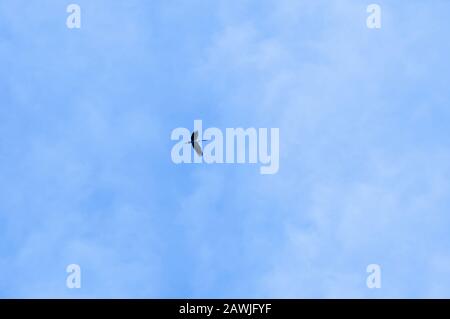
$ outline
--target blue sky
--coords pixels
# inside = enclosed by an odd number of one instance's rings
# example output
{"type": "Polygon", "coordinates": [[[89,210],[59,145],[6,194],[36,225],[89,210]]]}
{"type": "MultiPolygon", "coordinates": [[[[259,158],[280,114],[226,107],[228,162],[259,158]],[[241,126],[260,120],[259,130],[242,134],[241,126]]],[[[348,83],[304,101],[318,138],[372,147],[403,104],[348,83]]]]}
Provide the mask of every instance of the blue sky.
{"type": "Polygon", "coordinates": [[[0,297],[63,297],[150,297],[154,298],[195,297],[363,297],[450,297],[450,128],[449,1],[376,1],[382,7],[382,29],[370,31],[366,26],[368,1],[230,0],[119,1],[115,0],[77,0],[82,10],[82,29],[72,31],[66,27],[66,6],[72,2],[57,0],[2,0],[0,8],[0,297]],[[203,120],[203,127],[280,127],[280,169],[277,175],[259,175],[259,165],[174,165],[171,160],[171,131],[178,127],[191,128],[195,119],[203,120]],[[366,266],[375,262],[382,268],[382,289],[366,288],[366,266]],[[82,270],[82,289],[66,288],[66,265],[78,263],[82,270]]]}

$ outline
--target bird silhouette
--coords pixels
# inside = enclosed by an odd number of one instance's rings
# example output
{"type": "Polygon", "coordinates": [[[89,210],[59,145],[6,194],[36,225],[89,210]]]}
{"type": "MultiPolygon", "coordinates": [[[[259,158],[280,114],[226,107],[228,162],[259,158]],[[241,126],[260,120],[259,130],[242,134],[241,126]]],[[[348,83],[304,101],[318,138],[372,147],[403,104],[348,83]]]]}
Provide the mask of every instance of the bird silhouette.
{"type": "MultiPolygon", "coordinates": [[[[198,142],[198,131],[194,131],[191,136],[191,141],[186,143],[187,144],[191,144],[195,151],[199,156],[203,156],[203,152],[201,148],[199,143],[198,142]]],[[[201,140],[204,141],[209,141],[207,140],[201,140]]]]}

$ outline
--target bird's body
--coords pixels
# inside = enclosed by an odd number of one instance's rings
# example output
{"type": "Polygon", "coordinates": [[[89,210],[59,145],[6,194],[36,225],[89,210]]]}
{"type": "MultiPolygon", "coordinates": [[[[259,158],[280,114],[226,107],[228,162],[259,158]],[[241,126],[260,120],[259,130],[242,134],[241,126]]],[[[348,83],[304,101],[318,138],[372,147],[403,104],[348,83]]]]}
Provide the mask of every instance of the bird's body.
{"type": "MultiPolygon", "coordinates": [[[[199,156],[203,156],[203,152],[201,148],[199,143],[198,142],[198,131],[196,131],[192,133],[191,137],[191,141],[186,143],[188,143],[191,144],[195,151],[198,155],[199,156]]],[[[201,140],[204,141],[208,141],[206,140],[201,140]]]]}

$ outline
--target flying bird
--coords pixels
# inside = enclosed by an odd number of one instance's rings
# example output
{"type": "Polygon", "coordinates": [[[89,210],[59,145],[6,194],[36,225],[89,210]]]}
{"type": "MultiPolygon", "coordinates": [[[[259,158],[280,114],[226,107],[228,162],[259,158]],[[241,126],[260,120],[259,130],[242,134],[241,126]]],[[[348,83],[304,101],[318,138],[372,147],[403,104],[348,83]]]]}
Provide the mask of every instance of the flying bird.
{"type": "MultiPolygon", "coordinates": [[[[195,151],[199,156],[203,156],[203,152],[197,140],[198,140],[198,131],[196,131],[192,133],[191,137],[191,141],[186,143],[187,144],[191,144],[195,151]]],[[[204,141],[209,141],[207,140],[201,140],[204,141]]]]}

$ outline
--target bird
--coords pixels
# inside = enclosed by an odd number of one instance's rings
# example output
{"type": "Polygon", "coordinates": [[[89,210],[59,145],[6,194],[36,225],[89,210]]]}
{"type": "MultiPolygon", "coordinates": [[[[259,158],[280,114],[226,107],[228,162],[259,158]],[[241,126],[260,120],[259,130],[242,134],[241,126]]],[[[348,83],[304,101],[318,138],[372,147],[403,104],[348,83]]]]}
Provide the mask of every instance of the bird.
{"type": "MultiPolygon", "coordinates": [[[[198,131],[194,131],[191,136],[191,138],[190,142],[185,143],[187,144],[191,144],[195,151],[199,156],[203,156],[203,152],[197,140],[198,138],[198,131]]],[[[207,140],[201,140],[204,141],[209,141],[207,140]]]]}

